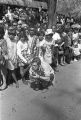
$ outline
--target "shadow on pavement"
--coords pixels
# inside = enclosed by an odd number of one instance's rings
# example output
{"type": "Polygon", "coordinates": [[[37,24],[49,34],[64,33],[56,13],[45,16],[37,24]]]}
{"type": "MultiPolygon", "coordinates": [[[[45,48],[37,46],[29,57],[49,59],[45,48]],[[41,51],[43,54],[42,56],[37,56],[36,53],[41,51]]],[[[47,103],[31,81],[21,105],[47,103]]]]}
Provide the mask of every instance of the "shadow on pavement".
{"type": "Polygon", "coordinates": [[[71,97],[74,96],[75,96],[75,92],[74,91],[70,91],[66,89],[57,89],[56,92],[56,96],[60,96],[58,97],[65,96],[66,95],[70,97],[71,95],[71,97]]]}
{"type": "MultiPolygon", "coordinates": [[[[48,119],[47,120],[76,120],[76,118],[72,118],[71,116],[67,115],[65,111],[64,111],[62,107],[57,107],[56,105],[54,106],[55,105],[50,105],[46,103],[41,100],[37,100],[36,102],[35,100],[35,105],[40,106],[38,107],[42,108],[44,115],[45,116],[46,114],[46,117],[44,117],[48,119]]],[[[59,104],[60,104],[60,103],[59,102],[59,104]]],[[[42,119],[43,119],[43,118],[42,117],[42,119]]],[[[45,120],[46,120],[46,119],[45,119],[45,120]]]]}
{"type": "Polygon", "coordinates": [[[76,88],[76,92],[79,93],[81,93],[81,88],[76,88]]]}
{"type": "Polygon", "coordinates": [[[77,88],[73,91],[70,91],[66,89],[57,89],[55,92],[55,96],[58,97],[66,97],[71,99],[72,101],[73,99],[73,103],[74,101],[76,105],[79,104],[81,104],[81,88],[77,88]]]}

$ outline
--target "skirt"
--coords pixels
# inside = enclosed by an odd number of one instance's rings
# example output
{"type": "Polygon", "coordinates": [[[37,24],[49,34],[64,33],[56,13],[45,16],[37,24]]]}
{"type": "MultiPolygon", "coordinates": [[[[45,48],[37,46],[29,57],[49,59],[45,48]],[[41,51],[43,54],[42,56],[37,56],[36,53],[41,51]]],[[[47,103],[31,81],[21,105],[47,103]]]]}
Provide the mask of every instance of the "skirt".
{"type": "MultiPolygon", "coordinates": [[[[21,53],[23,57],[27,60],[27,64],[31,64],[30,63],[32,59],[30,53],[29,55],[27,50],[23,50],[21,53]]],[[[18,58],[17,62],[18,60],[18,66],[21,67],[19,66],[24,66],[25,64],[23,60],[21,60],[18,56],[17,60],[18,58]]]]}
{"type": "Polygon", "coordinates": [[[6,63],[6,67],[10,70],[13,70],[17,68],[17,61],[13,62],[12,60],[8,60],[6,63]]]}

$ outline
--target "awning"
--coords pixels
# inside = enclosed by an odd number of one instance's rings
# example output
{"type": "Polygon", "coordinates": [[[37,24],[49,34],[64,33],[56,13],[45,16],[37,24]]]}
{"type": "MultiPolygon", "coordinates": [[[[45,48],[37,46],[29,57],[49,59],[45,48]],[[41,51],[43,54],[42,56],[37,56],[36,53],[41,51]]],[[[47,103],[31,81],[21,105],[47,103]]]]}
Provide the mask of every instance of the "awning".
{"type": "Polygon", "coordinates": [[[38,7],[42,6],[42,8],[46,9],[47,8],[47,4],[45,2],[41,2],[29,0],[0,0],[0,4],[6,4],[13,5],[22,6],[26,6],[36,8],[40,8],[38,7]]]}

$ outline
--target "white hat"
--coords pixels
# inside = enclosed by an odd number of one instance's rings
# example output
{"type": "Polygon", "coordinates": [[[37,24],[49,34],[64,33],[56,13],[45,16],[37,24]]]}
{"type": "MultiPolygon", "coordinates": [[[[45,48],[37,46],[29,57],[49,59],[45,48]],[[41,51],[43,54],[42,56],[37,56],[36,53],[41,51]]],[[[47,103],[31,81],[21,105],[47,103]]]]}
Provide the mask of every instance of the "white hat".
{"type": "Polygon", "coordinates": [[[22,21],[20,20],[19,19],[18,24],[22,24],[22,21]]]}
{"type": "Polygon", "coordinates": [[[45,35],[53,34],[53,33],[52,29],[47,29],[45,33],[45,35]]]}

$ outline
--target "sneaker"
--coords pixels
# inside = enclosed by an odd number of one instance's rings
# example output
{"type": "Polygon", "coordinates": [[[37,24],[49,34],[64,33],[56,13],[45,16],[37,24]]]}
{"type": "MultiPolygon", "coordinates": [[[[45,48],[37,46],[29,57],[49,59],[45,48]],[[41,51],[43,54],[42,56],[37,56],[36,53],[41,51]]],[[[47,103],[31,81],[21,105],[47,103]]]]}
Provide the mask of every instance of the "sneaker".
{"type": "Polygon", "coordinates": [[[61,67],[62,66],[66,65],[64,63],[60,63],[61,67]]]}
{"type": "Polygon", "coordinates": [[[75,63],[77,60],[78,59],[74,59],[75,63]]]}
{"type": "Polygon", "coordinates": [[[72,63],[75,61],[71,60],[71,64],[72,63]]]}
{"type": "Polygon", "coordinates": [[[54,68],[55,73],[56,72],[59,72],[59,69],[58,68],[54,68]]]}

